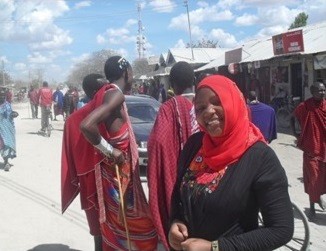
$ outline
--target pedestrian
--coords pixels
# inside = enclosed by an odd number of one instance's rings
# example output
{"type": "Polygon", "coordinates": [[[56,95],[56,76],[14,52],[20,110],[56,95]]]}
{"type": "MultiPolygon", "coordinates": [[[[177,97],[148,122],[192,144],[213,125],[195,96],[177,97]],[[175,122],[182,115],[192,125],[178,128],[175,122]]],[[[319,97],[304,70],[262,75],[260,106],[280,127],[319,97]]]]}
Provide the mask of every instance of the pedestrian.
{"type": "Polygon", "coordinates": [[[58,86],[52,96],[52,99],[54,103],[54,121],[57,121],[56,116],[60,115],[64,116],[63,113],[63,100],[64,96],[61,90],[60,91],[60,86],[58,86]]]}
{"type": "Polygon", "coordinates": [[[65,114],[65,118],[68,118],[76,109],[77,111],[77,106],[79,99],[79,95],[76,87],[74,87],[71,85],[70,84],[68,91],[65,93],[64,98],[64,103],[63,105],[65,114]]]}
{"type": "Polygon", "coordinates": [[[30,90],[28,92],[28,97],[30,102],[32,117],[32,119],[38,118],[38,108],[39,104],[38,95],[38,91],[33,84],[32,86],[31,84],[30,90]]]}
{"type": "Polygon", "coordinates": [[[250,91],[248,97],[249,102],[248,104],[250,111],[251,122],[256,126],[259,128],[265,139],[268,143],[269,143],[273,142],[271,141],[277,138],[276,121],[276,117],[274,109],[272,107],[261,102],[258,99],[255,91],[250,91]]]}
{"type": "Polygon", "coordinates": [[[92,184],[86,188],[87,198],[96,197],[95,206],[97,210],[92,216],[98,215],[97,222],[100,226],[101,231],[102,247],[104,251],[111,250],[157,250],[157,234],[152,222],[151,216],[144,192],[142,188],[139,173],[137,147],[125,105],[123,92],[127,92],[131,89],[132,77],[132,69],[130,63],[125,59],[119,56],[109,57],[105,64],[105,74],[111,84],[97,80],[97,85],[84,88],[85,93],[93,99],[75,113],[86,115],[82,120],[80,126],[82,133],[87,140],[87,144],[79,144],[80,148],[85,149],[91,147],[84,157],[85,161],[80,168],[85,168],[83,174],[89,173],[93,175],[93,169],[95,177],[92,184]],[[96,163],[87,156],[95,156],[96,163]]]}
{"type": "Polygon", "coordinates": [[[173,198],[170,222],[172,222],[169,233],[169,242],[173,250],[195,250],[206,251],[229,250],[272,250],[282,246],[292,239],[294,228],[294,219],[292,207],[288,192],[288,184],[286,174],[273,150],[268,146],[258,128],[249,121],[246,103],[242,94],[234,82],[224,76],[214,75],[205,78],[199,83],[194,101],[197,120],[202,130],[189,138],[180,156],[178,164],[178,178],[173,193],[173,198]],[[264,222],[263,226],[258,225],[259,211],[264,222]]]}
{"type": "MultiPolygon", "coordinates": [[[[89,227],[90,233],[94,238],[95,247],[95,251],[102,251],[102,239],[99,221],[97,193],[95,179],[95,165],[102,160],[102,156],[100,154],[96,154],[95,148],[88,142],[79,129],[81,122],[91,113],[94,108],[94,100],[90,105],[86,105],[69,116],[65,122],[64,126],[62,150],[61,163],[61,192],[62,212],[63,214],[78,194],[80,193],[81,208],[85,211],[89,227]]],[[[97,81],[103,78],[103,76],[99,74],[88,74],[83,80],[83,88],[87,97],[91,100],[94,96],[93,90],[100,89],[104,83],[97,81]]]]}
{"type": "Polygon", "coordinates": [[[188,137],[199,129],[196,120],[192,100],[194,96],[193,90],[194,78],[194,72],[191,66],[186,62],[181,61],[175,64],[170,71],[170,79],[171,85],[174,90],[175,95],[161,105],[156,118],[155,123],[150,134],[148,142],[148,163],[147,172],[149,192],[149,203],[151,211],[153,215],[154,223],[159,235],[160,240],[166,249],[169,249],[167,238],[169,227],[169,221],[172,191],[177,175],[177,163],[179,155],[188,137]]]}
{"type": "Polygon", "coordinates": [[[8,160],[16,157],[16,144],[15,131],[14,118],[18,116],[18,113],[13,111],[10,102],[6,101],[6,97],[7,93],[6,93],[5,89],[0,89],[0,154],[4,161],[3,165],[5,171],[9,171],[11,165],[8,160]]]}
{"type": "Polygon", "coordinates": [[[320,82],[316,82],[311,85],[310,90],[312,97],[299,104],[294,111],[291,120],[291,126],[293,133],[297,139],[297,145],[303,152],[303,179],[305,192],[309,195],[310,207],[310,216],[312,220],[316,215],[315,204],[317,202],[322,210],[326,210],[326,203],[321,196],[326,193],[326,102],[325,98],[326,96],[325,85],[320,82]],[[295,130],[295,117],[298,121],[302,132],[299,135],[295,130]]]}
{"type": "Polygon", "coordinates": [[[49,86],[47,81],[44,81],[42,85],[42,88],[39,89],[38,94],[38,98],[41,109],[41,130],[38,132],[43,133],[45,133],[46,127],[47,127],[49,122],[48,120],[51,115],[52,111],[52,90],[49,86]]]}

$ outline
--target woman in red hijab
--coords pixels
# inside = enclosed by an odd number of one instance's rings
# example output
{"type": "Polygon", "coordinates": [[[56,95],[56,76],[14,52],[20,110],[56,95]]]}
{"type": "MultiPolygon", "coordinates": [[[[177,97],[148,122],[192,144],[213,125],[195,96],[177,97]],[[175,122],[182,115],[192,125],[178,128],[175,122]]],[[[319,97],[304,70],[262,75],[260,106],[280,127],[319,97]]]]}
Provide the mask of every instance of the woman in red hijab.
{"type": "Polygon", "coordinates": [[[294,228],[292,207],[288,192],[288,184],[286,174],[273,150],[266,144],[261,133],[248,119],[248,112],[244,98],[234,82],[223,76],[214,75],[204,78],[199,84],[194,101],[197,119],[202,131],[191,136],[188,140],[180,156],[178,180],[175,186],[172,207],[171,227],[169,233],[169,244],[175,250],[228,251],[233,250],[271,250],[279,247],[291,240],[294,228]],[[258,214],[260,210],[264,220],[264,227],[258,227],[258,214]]]}

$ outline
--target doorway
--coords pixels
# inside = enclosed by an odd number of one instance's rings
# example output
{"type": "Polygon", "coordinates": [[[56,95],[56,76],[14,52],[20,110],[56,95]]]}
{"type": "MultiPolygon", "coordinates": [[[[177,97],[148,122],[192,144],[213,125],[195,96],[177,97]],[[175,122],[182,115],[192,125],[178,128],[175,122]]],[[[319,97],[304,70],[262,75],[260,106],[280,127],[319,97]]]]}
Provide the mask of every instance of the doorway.
{"type": "Polygon", "coordinates": [[[291,64],[291,93],[293,97],[300,97],[300,100],[302,100],[302,67],[301,63],[294,63],[296,64],[291,64]]]}

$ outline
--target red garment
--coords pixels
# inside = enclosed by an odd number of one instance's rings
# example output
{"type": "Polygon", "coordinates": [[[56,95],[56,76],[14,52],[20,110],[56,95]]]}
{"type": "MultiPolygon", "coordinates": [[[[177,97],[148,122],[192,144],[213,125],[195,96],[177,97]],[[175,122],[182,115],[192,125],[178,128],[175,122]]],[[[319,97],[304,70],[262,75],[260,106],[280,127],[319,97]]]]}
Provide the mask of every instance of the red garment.
{"type": "Polygon", "coordinates": [[[203,153],[205,161],[211,169],[218,171],[235,162],[241,157],[248,148],[258,141],[262,141],[265,142],[264,138],[259,129],[249,121],[248,110],[244,97],[234,82],[224,76],[216,75],[215,75],[204,78],[199,84],[198,89],[206,87],[210,88],[220,98],[222,106],[224,110],[225,124],[224,130],[221,136],[216,137],[212,137],[202,128],[205,132],[203,139],[203,153]]]}
{"type": "Polygon", "coordinates": [[[303,156],[303,178],[305,194],[306,192],[309,196],[309,201],[314,203],[318,203],[320,200],[320,196],[324,194],[326,194],[326,162],[323,162],[319,160],[315,157],[311,157],[310,155],[304,153],[303,156]]]}
{"type": "Polygon", "coordinates": [[[38,98],[40,106],[51,106],[52,104],[52,89],[51,89],[48,87],[41,87],[38,93],[38,98]]]}
{"type": "Polygon", "coordinates": [[[312,98],[311,98],[303,102],[298,105],[294,112],[294,116],[298,119],[301,129],[301,133],[298,142],[298,147],[311,156],[318,157],[322,161],[326,162],[326,100],[319,102],[316,101],[312,98]]]}
{"type": "Polygon", "coordinates": [[[316,203],[320,201],[320,196],[326,193],[326,100],[322,100],[321,102],[315,101],[312,97],[298,105],[294,112],[294,116],[298,119],[301,129],[301,133],[298,142],[298,147],[303,150],[303,178],[305,191],[309,196],[310,201],[316,203]]]}
{"type": "Polygon", "coordinates": [[[12,103],[13,95],[13,94],[9,89],[6,94],[6,101],[10,103],[12,103]]]}
{"type": "Polygon", "coordinates": [[[93,145],[87,141],[79,129],[80,124],[85,117],[89,115],[94,108],[95,102],[92,101],[68,117],[65,123],[64,128],[62,147],[61,166],[61,194],[62,214],[66,210],[80,192],[81,208],[85,210],[91,234],[94,235],[100,235],[100,226],[98,220],[98,205],[96,192],[95,175],[95,165],[104,157],[96,151],[93,145]]]}
{"type": "Polygon", "coordinates": [[[184,144],[190,135],[195,132],[198,128],[195,117],[192,103],[187,98],[180,96],[176,96],[162,104],[159,111],[153,128],[149,137],[148,146],[148,165],[147,169],[149,192],[149,203],[155,225],[159,236],[166,249],[169,249],[167,238],[169,227],[169,222],[172,192],[177,175],[177,161],[184,144]]]}
{"type": "Polygon", "coordinates": [[[36,105],[40,104],[39,103],[38,96],[38,91],[35,89],[31,90],[28,92],[28,98],[30,99],[30,103],[36,105]]]}

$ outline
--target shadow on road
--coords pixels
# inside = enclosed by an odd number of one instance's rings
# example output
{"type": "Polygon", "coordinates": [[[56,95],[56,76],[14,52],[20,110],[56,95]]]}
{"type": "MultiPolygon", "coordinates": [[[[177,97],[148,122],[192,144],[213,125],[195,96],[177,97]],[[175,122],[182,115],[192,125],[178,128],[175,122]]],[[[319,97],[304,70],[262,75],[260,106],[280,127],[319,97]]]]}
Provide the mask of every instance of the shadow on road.
{"type": "Polygon", "coordinates": [[[316,215],[313,217],[311,217],[310,209],[309,208],[305,208],[304,211],[304,213],[309,221],[309,223],[313,223],[320,226],[326,226],[326,216],[325,212],[316,208],[316,215]]]}
{"type": "Polygon", "coordinates": [[[80,250],[72,249],[71,250],[69,246],[61,244],[42,244],[37,246],[32,249],[26,250],[29,251],[82,251],[80,250]]]}

